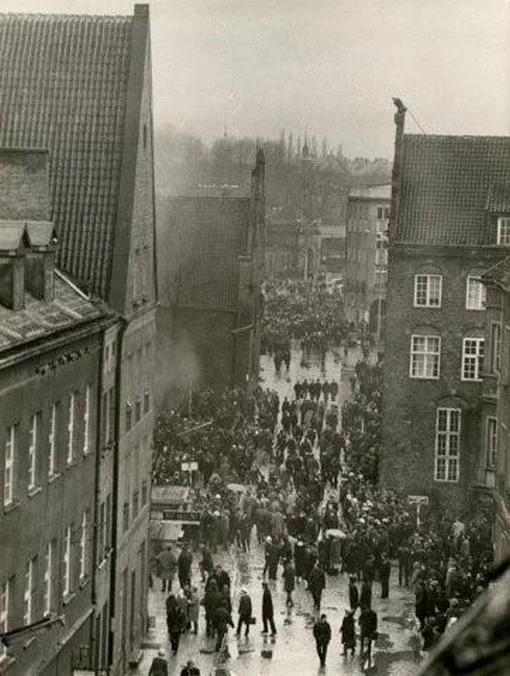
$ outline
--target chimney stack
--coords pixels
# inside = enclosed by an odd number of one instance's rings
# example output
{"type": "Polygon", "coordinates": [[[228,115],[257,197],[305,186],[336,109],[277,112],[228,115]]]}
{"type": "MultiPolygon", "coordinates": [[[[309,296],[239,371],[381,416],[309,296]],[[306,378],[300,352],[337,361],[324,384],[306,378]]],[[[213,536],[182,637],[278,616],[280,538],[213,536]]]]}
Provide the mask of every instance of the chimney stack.
{"type": "Polygon", "coordinates": [[[393,98],[393,102],[397,109],[394,118],[396,128],[395,132],[394,153],[394,157],[392,171],[392,186],[390,216],[388,226],[390,240],[393,226],[398,220],[398,213],[400,189],[402,156],[404,131],[405,123],[405,117],[407,109],[400,98],[393,98]]]}
{"type": "Polygon", "coordinates": [[[14,311],[22,310],[24,307],[25,285],[24,249],[25,231],[24,223],[17,221],[0,221],[0,304],[14,311]]]}

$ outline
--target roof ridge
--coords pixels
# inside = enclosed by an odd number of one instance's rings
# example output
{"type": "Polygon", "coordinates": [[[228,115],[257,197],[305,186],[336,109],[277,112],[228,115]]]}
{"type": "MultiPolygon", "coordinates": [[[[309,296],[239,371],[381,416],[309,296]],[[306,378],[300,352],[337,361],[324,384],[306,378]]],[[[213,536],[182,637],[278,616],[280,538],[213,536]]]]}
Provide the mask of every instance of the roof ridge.
{"type": "Polygon", "coordinates": [[[32,13],[16,12],[0,12],[0,20],[7,18],[12,18],[29,20],[40,19],[45,19],[49,20],[58,18],[59,19],[71,19],[98,20],[102,21],[111,19],[116,20],[132,20],[134,15],[118,14],[88,14],[68,13],[64,12],[58,13],[52,13],[36,12],[32,13]]]}

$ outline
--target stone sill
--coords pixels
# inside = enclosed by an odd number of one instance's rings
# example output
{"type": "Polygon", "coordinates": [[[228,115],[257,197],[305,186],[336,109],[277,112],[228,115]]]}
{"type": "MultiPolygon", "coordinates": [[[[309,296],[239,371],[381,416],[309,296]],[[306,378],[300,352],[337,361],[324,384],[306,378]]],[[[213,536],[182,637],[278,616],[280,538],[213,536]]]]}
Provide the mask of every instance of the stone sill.
{"type": "Polygon", "coordinates": [[[74,598],[75,597],[75,593],[74,592],[70,592],[63,596],[63,605],[65,606],[69,604],[74,598]]]}
{"type": "Polygon", "coordinates": [[[48,483],[51,484],[61,477],[61,473],[59,472],[57,473],[55,473],[50,476],[49,475],[48,483]]]}
{"type": "Polygon", "coordinates": [[[13,501],[8,504],[4,504],[4,513],[7,513],[6,514],[11,512],[15,509],[20,506],[21,503],[19,499],[14,499],[13,501]]]}
{"type": "Polygon", "coordinates": [[[90,576],[86,575],[80,580],[79,584],[79,588],[82,589],[87,586],[90,580],[90,576]]]}
{"type": "Polygon", "coordinates": [[[8,655],[5,655],[0,657],[0,673],[3,674],[7,673],[8,670],[15,664],[16,660],[16,658],[8,655]]]}
{"type": "Polygon", "coordinates": [[[29,489],[28,493],[28,497],[30,498],[34,497],[43,491],[41,486],[34,486],[33,488],[29,489]]]}

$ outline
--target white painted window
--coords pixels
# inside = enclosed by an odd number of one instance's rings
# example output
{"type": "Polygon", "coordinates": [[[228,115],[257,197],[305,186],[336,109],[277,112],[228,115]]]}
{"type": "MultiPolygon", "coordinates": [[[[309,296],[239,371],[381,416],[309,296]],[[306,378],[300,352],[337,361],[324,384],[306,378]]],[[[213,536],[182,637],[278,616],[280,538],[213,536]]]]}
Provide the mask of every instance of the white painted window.
{"type": "Polygon", "coordinates": [[[442,301],[442,275],[434,274],[420,274],[415,275],[414,296],[414,305],[417,307],[441,307],[442,301]]]}
{"type": "Polygon", "coordinates": [[[85,511],[82,517],[81,528],[80,547],[79,570],[79,579],[82,580],[85,578],[86,570],[86,560],[87,528],[87,515],[85,511]]]}
{"type": "Polygon", "coordinates": [[[49,615],[52,609],[52,596],[53,592],[52,577],[53,564],[54,550],[54,546],[53,542],[49,542],[45,549],[44,572],[44,582],[43,605],[43,615],[45,616],[49,615]]]}
{"type": "Polygon", "coordinates": [[[480,280],[480,276],[468,276],[466,286],[466,309],[471,310],[484,310],[486,301],[486,287],[480,280]]]}
{"type": "Polygon", "coordinates": [[[510,245],[510,217],[499,217],[497,224],[497,245],[510,245]]]}
{"type": "Polygon", "coordinates": [[[0,586],[0,634],[6,633],[10,629],[9,624],[10,583],[7,581],[0,586]]]}
{"type": "Polygon", "coordinates": [[[4,494],[3,498],[4,506],[8,506],[12,504],[14,499],[14,475],[15,465],[16,443],[16,434],[17,430],[15,425],[12,425],[7,428],[4,459],[4,494]]]}
{"type": "Polygon", "coordinates": [[[493,417],[487,417],[486,436],[486,458],[487,468],[494,469],[496,464],[498,429],[497,418],[493,417]]]}
{"type": "Polygon", "coordinates": [[[28,489],[33,490],[37,484],[37,451],[39,427],[39,414],[34,414],[31,418],[29,433],[28,464],[28,489]]]}
{"type": "Polygon", "coordinates": [[[31,624],[33,620],[33,606],[35,567],[35,559],[31,559],[26,565],[25,570],[25,578],[23,602],[23,622],[24,626],[31,624]]]}
{"type": "Polygon", "coordinates": [[[445,482],[458,482],[459,478],[459,464],[460,444],[461,422],[461,410],[454,408],[438,408],[436,418],[436,446],[435,469],[435,480],[445,482]]]}
{"type": "Polygon", "coordinates": [[[67,445],[67,463],[68,465],[72,464],[73,460],[74,440],[74,431],[75,409],[75,394],[72,392],[69,398],[68,419],[68,425],[67,430],[68,434],[67,445]]]}
{"type": "Polygon", "coordinates": [[[51,408],[50,415],[49,444],[48,473],[50,477],[54,476],[56,473],[56,456],[57,434],[57,404],[53,404],[51,408]]]}
{"type": "Polygon", "coordinates": [[[479,381],[481,378],[481,374],[483,365],[484,351],[484,338],[464,338],[463,341],[462,364],[462,370],[461,377],[463,381],[479,381]]]}
{"type": "Polygon", "coordinates": [[[71,588],[71,540],[72,530],[70,526],[66,530],[64,540],[64,564],[63,587],[63,595],[64,599],[70,594],[71,588]]]}
{"type": "Polygon", "coordinates": [[[91,387],[88,383],[85,390],[84,413],[84,428],[83,451],[84,456],[89,452],[90,434],[90,419],[91,397],[91,387]]]}
{"type": "Polygon", "coordinates": [[[441,341],[440,337],[436,336],[412,335],[411,340],[410,369],[410,377],[424,379],[438,379],[440,370],[440,353],[441,341]]]}

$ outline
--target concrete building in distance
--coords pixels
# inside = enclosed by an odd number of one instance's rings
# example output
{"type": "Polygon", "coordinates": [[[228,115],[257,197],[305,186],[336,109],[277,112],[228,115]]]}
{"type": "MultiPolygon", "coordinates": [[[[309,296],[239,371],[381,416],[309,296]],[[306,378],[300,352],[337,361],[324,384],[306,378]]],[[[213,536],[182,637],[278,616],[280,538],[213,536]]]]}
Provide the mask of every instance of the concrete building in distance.
{"type": "Polygon", "coordinates": [[[252,192],[250,197],[207,196],[171,198],[168,227],[161,239],[161,290],[158,314],[158,349],[168,369],[161,373],[161,387],[157,388],[161,403],[173,402],[195,386],[221,387],[226,385],[243,384],[257,378],[260,346],[260,323],[262,312],[261,282],[263,277],[265,234],[264,191],[264,156],[260,149],[252,176],[252,192]]]}
{"type": "MultiPolygon", "coordinates": [[[[100,386],[103,412],[110,420],[100,439],[101,469],[97,494],[94,540],[97,584],[87,667],[109,667],[111,674],[125,674],[129,663],[137,660],[147,621],[148,488],[151,476],[153,416],[153,383],[156,303],[151,56],[148,6],[136,4],[133,16],[96,16],[8,14],[0,16],[0,145],[48,149],[51,214],[58,240],[56,264],[82,291],[105,302],[120,318],[118,326],[104,337],[103,370],[100,386]]],[[[45,674],[69,674],[69,670],[41,672],[45,674]]],[[[48,651],[54,643],[45,639],[48,651]]]]}
{"type": "Polygon", "coordinates": [[[509,254],[510,248],[510,223],[507,200],[503,199],[510,181],[510,137],[459,137],[404,134],[405,107],[398,101],[391,218],[389,230],[388,303],[385,340],[383,442],[381,465],[381,484],[408,494],[427,495],[435,505],[447,505],[455,510],[476,504],[475,497],[489,494],[494,482],[493,454],[487,452],[485,437],[494,413],[494,403],[482,380],[488,353],[485,339],[487,320],[485,288],[480,279],[484,272],[509,254]]]}
{"type": "Polygon", "coordinates": [[[345,267],[346,273],[345,294],[346,312],[350,321],[358,322],[363,321],[368,322],[372,331],[380,335],[386,311],[386,297],[388,242],[388,221],[390,212],[391,192],[391,184],[359,188],[352,188],[347,201],[347,221],[345,245],[345,267]]]}
{"type": "Polygon", "coordinates": [[[101,303],[93,302],[55,267],[55,225],[50,216],[47,150],[0,149],[0,466],[1,480],[0,537],[0,634],[5,641],[0,645],[0,672],[22,676],[29,673],[50,674],[71,674],[78,654],[89,649],[94,610],[96,489],[100,459],[97,433],[101,415],[100,387],[104,336],[116,323],[116,316],[101,303]]]}

